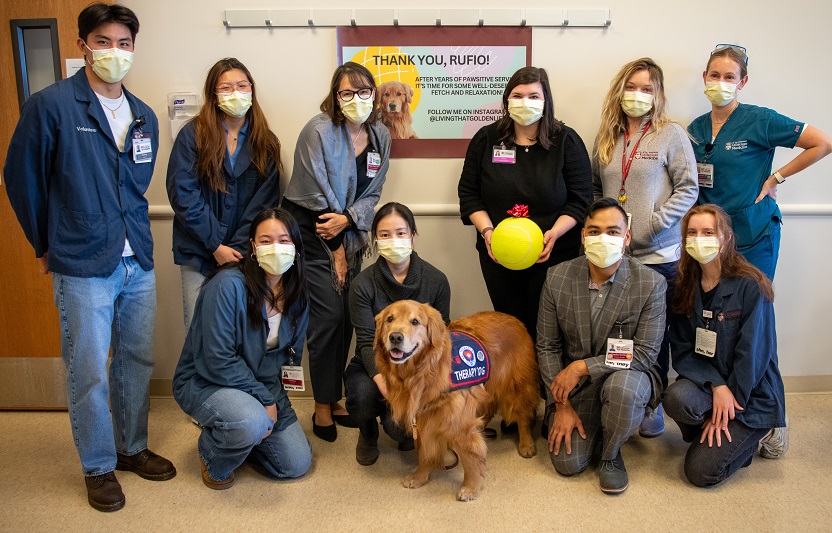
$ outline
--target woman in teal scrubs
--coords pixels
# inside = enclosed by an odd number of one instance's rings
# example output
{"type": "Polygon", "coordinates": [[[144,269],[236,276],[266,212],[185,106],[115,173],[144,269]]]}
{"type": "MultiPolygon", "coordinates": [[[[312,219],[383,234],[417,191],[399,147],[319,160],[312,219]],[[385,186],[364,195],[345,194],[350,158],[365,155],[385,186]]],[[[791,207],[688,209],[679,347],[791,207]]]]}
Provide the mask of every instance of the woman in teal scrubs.
{"type": "Polygon", "coordinates": [[[711,111],[695,119],[687,129],[694,140],[694,151],[698,165],[700,204],[714,203],[726,210],[731,217],[739,253],[773,280],[779,251],[781,215],[776,201],[778,185],[832,152],[832,138],[818,129],[763,107],[738,103],[737,94],[748,82],[746,49],[737,45],[719,44],[712,53],[703,76],[706,94],[712,105],[711,111]],[[773,153],[778,146],[803,149],[796,157],[772,173],[773,153]]]}

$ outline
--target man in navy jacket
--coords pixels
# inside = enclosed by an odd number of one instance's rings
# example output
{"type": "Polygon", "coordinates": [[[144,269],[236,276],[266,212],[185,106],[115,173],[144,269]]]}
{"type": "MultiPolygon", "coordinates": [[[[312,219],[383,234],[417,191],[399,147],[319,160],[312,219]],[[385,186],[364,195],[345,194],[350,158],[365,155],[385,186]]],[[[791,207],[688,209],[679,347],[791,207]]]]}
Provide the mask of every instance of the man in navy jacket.
{"type": "Polygon", "coordinates": [[[45,274],[51,272],[62,337],[62,356],[67,368],[67,394],[73,437],[81,460],[90,505],[103,512],[121,509],[126,501],[113,470],[130,470],[147,479],[163,481],[176,475],[173,463],[147,450],[149,382],[153,370],[152,343],[156,312],[155,283],[148,205],[144,195],[152,176],[158,144],[158,122],[152,110],[125,89],[121,82],[132,62],[134,41],[140,25],[134,13],[124,6],[96,3],[80,12],[78,46],[85,56],[86,67],[71,78],[60,81],[31,96],[23,108],[9,148],[4,171],[10,202],[45,274]],[[109,349],[113,349],[108,381],[107,364],[109,349]]]}

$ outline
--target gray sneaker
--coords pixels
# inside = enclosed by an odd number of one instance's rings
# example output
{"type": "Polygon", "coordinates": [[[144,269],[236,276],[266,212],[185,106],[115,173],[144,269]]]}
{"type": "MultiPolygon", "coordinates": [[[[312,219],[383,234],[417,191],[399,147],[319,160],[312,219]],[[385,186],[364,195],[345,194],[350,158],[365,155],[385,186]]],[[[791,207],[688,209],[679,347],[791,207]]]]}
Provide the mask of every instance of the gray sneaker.
{"type": "Polygon", "coordinates": [[[599,474],[600,487],[603,492],[609,494],[618,494],[624,492],[628,487],[628,476],[620,450],[614,460],[601,460],[599,474]]]}
{"type": "Polygon", "coordinates": [[[789,432],[788,417],[786,417],[786,423],[785,427],[781,427],[773,428],[771,432],[760,441],[759,452],[762,457],[770,459],[777,459],[783,456],[789,448],[789,432]]]}
{"type": "Polygon", "coordinates": [[[662,435],[665,430],[665,424],[663,408],[660,403],[655,410],[648,408],[650,407],[645,408],[645,414],[639,428],[639,435],[644,438],[653,438],[662,435]]]}

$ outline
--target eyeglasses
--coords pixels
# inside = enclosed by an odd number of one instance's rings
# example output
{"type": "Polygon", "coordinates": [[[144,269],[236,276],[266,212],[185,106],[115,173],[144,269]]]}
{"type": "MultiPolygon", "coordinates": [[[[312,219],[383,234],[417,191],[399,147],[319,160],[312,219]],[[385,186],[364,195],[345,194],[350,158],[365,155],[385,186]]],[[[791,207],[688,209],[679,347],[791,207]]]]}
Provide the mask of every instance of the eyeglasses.
{"type": "Polygon", "coordinates": [[[253,84],[247,81],[242,81],[235,84],[223,84],[216,87],[216,92],[220,94],[229,94],[236,90],[242,92],[250,92],[253,84]]]}
{"type": "Polygon", "coordinates": [[[739,55],[742,60],[743,58],[747,67],[748,61],[747,51],[745,47],[739,45],[733,44],[721,43],[723,44],[717,44],[715,48],[711,53],[711,55],[726,49],[731,49],[739,55]]]}
{"type": "Polygon", "coordinates": [[[373,94],[373,89],[369,88],[364,88],[357,91],[347,90],[339,91],[336,93],[339,99],[343,102],[348,102],[352,100],[356,94],[357,94],[360,99],[365,100],[370,99],[373,94]]]}

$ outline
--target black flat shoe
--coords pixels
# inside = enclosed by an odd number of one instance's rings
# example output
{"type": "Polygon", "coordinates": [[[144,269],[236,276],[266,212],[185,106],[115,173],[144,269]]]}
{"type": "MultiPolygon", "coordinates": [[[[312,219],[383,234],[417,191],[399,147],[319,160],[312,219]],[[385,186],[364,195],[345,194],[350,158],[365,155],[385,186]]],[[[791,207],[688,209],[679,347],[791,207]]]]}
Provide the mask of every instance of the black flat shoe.
{"type": "Polygon", "coordinates": [[[313,432],[315,435],[323,440],[330,442],[334,442],[337,438],[337,429],[334,423],[330,425],[326,426],[321,426],[316,424],[315,414],[312,415],[313,428],[313,432]]]}
{"type": "Polygon", "coordinates": [[[335,423],[344,427],[353,428],[358,428],[359,426],[357,422],[349,414],[343,415],[338,415],[332,414],[331,417],[335,423]]]}
{"type": "Polygon", "coordinates": [[[518,427],[516,422],[508,424],[503,420],[500,421],[500,427],[502,434],[507,435],[512,435],[518,433],[518,427]]]}

